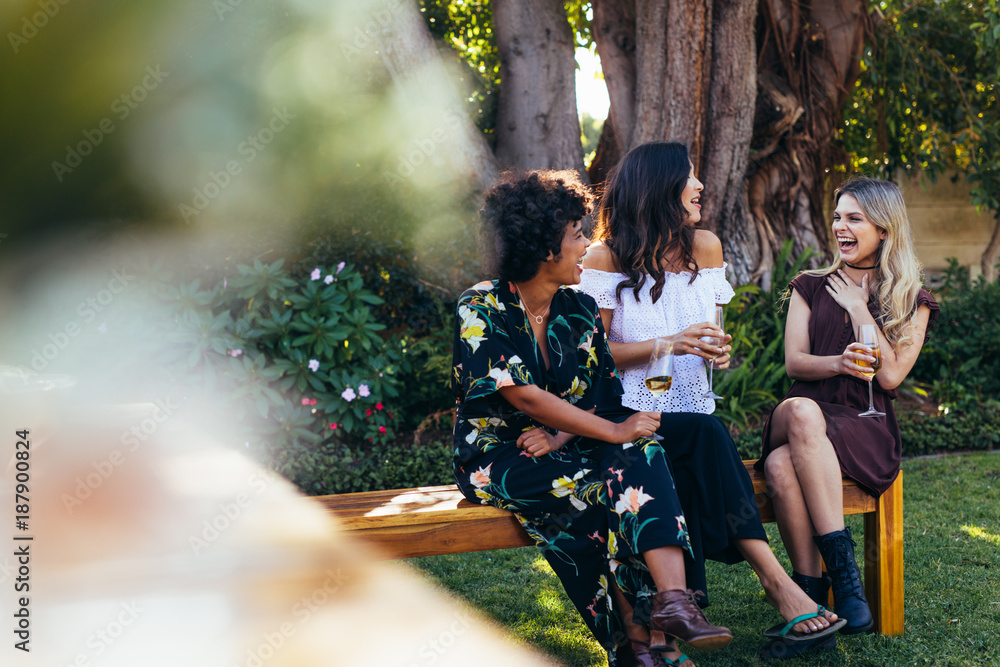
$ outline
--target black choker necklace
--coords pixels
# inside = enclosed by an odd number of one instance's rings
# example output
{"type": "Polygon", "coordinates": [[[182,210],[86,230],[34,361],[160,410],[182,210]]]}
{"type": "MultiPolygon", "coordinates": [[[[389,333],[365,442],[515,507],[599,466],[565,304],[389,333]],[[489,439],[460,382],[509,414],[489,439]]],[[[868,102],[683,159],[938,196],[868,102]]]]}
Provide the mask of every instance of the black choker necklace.
{"type": "Polygon", "coordinates": [[[857,266],[844,262],[845,265],[851,268],[859,270],[869,270],[878,268],[877,264],[872,266],[867,267],[857,266]]]}

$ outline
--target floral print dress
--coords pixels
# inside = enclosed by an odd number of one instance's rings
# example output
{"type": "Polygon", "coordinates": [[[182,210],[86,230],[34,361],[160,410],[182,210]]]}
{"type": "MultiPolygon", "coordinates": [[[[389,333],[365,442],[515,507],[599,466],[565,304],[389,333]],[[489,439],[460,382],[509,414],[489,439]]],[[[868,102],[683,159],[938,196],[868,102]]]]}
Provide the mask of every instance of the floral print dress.
{"type": "Polygon", "coordinates": [[[536,542],[595,637],[609,653],[609,664],[616,665],[615,636],[623,637],[608,585],[612,576],[633,608],[635,622],[647,622],[656,589],[640,554],[656,547],[678,546],[691,553],[686,525],[662,447],[654,440],[642,438],[620,446],[577,437],[559,450],[537,458],[518,450],[516,440],[523,431],[545,426],[508,404],[498,390],[506,386],[534,384],[587,411],[595,407],[599,398],[618,397],[621,393],[596,303],[590,296],[563,287],[553,296],[546,336],[550,365],[547,369],[519,297],[510,282],[483,282],[466,291],[458,301],[452,386],[459,407],[454,433],[454,461],[457,484],[469,500],[510,510],[536,542]]]}

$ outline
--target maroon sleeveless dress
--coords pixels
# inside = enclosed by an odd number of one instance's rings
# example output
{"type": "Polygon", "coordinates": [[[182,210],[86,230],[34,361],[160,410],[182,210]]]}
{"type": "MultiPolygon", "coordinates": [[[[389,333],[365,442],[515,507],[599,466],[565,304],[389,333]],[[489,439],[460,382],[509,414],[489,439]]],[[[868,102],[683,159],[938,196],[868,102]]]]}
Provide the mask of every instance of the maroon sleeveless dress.
{"type": "MultiPolygon", "coordinates": [[[[881,389],[877,381],[873,382],[873,403],[876,409],[885,413],[885,417],[857,417],[868,408],[868,382],[844,375],[837,375],[826,379],[814,381],[796,380],[782,401],[794,397],[805,397],[814,400],[822,411],[826,421],[826,432],[836,452],[844,476],[854,480],[870,495],[878,497],[891,485],[898,473],[901,456],[901,437],[892,405],[898,391],[881,389]]],[[[840,355],[848,345],[857,339],[848,314],[825,289],[826,276],[799,275],[790,285],[805,299],[811,310],[808,326],[811,354],[819,356],[840,355]]],[[[926,290],[921,289],[917,298],[917,306],[926,305],[930,308],[928,331],[939,316],[939,306],[926,290]]],[[[770,444],[770,415],[764,427],[762,454],[755,467],[762,471],[765,459],[774,448],[770,444]]],[[[875,302],[869,302],[869,309],[875,317],[875,302]]]]}

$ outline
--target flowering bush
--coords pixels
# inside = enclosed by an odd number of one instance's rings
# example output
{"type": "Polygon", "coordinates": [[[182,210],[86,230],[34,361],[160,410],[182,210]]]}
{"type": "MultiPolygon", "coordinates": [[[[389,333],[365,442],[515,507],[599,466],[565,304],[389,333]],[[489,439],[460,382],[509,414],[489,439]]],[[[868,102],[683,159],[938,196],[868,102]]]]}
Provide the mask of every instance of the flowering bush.
{"type": "Polygon", "coordinates": [[[147,339],[166,342],[152,352],[152,362],[189,396],[209,394],[234,415],[241,441],[310,493],[354,490],[349,465],[357,456],[343,451],[385,445],[397,437],[396,401],[413,370],[405,353],[405,339],[382,336],[385,326],[374,319],[373,310],[384,301],[367,289],[357,269],[346,261],[329,268],[318,267],[296,279],[283,269],[283,259],[270,264],[238,265],[237,275],[224,277],[213,288],[203,289],[199,279],[179,286],[167,277],[147,285],[150,296],[166,305],[166,318],[160,310],[147,339]],[[345,469],[319,470],[317,461],[338,462],[345,469]]]}

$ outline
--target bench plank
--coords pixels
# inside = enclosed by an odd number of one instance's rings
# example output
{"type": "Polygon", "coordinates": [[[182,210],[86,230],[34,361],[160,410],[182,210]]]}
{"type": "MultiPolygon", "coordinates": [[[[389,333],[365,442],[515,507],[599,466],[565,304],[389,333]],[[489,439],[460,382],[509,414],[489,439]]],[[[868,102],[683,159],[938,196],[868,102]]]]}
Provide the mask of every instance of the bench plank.
{"type": "MultiPolygon", "coordinates": [[[[534,544],[512,514],[494,507],[475,504],[465,499],[455,485],[320,496],[312,498],[337,518],[343,529],[380,549],[372,554],[379,558],[407,558],[529,546],[534,544]]],[[[879,500],[870,496],[851,480],[843,479],[843,514],[864,514],[865,589],[875,618],[875,631],[888,635],[903,634],[903,547],[902,524],[902,472],[890,488],[879,500]]],[[[763,474],[753,469],[754,460],[743,461],[751,478],[762,522],[774,522],[774,514],[770,494],[763,474]]]]}

